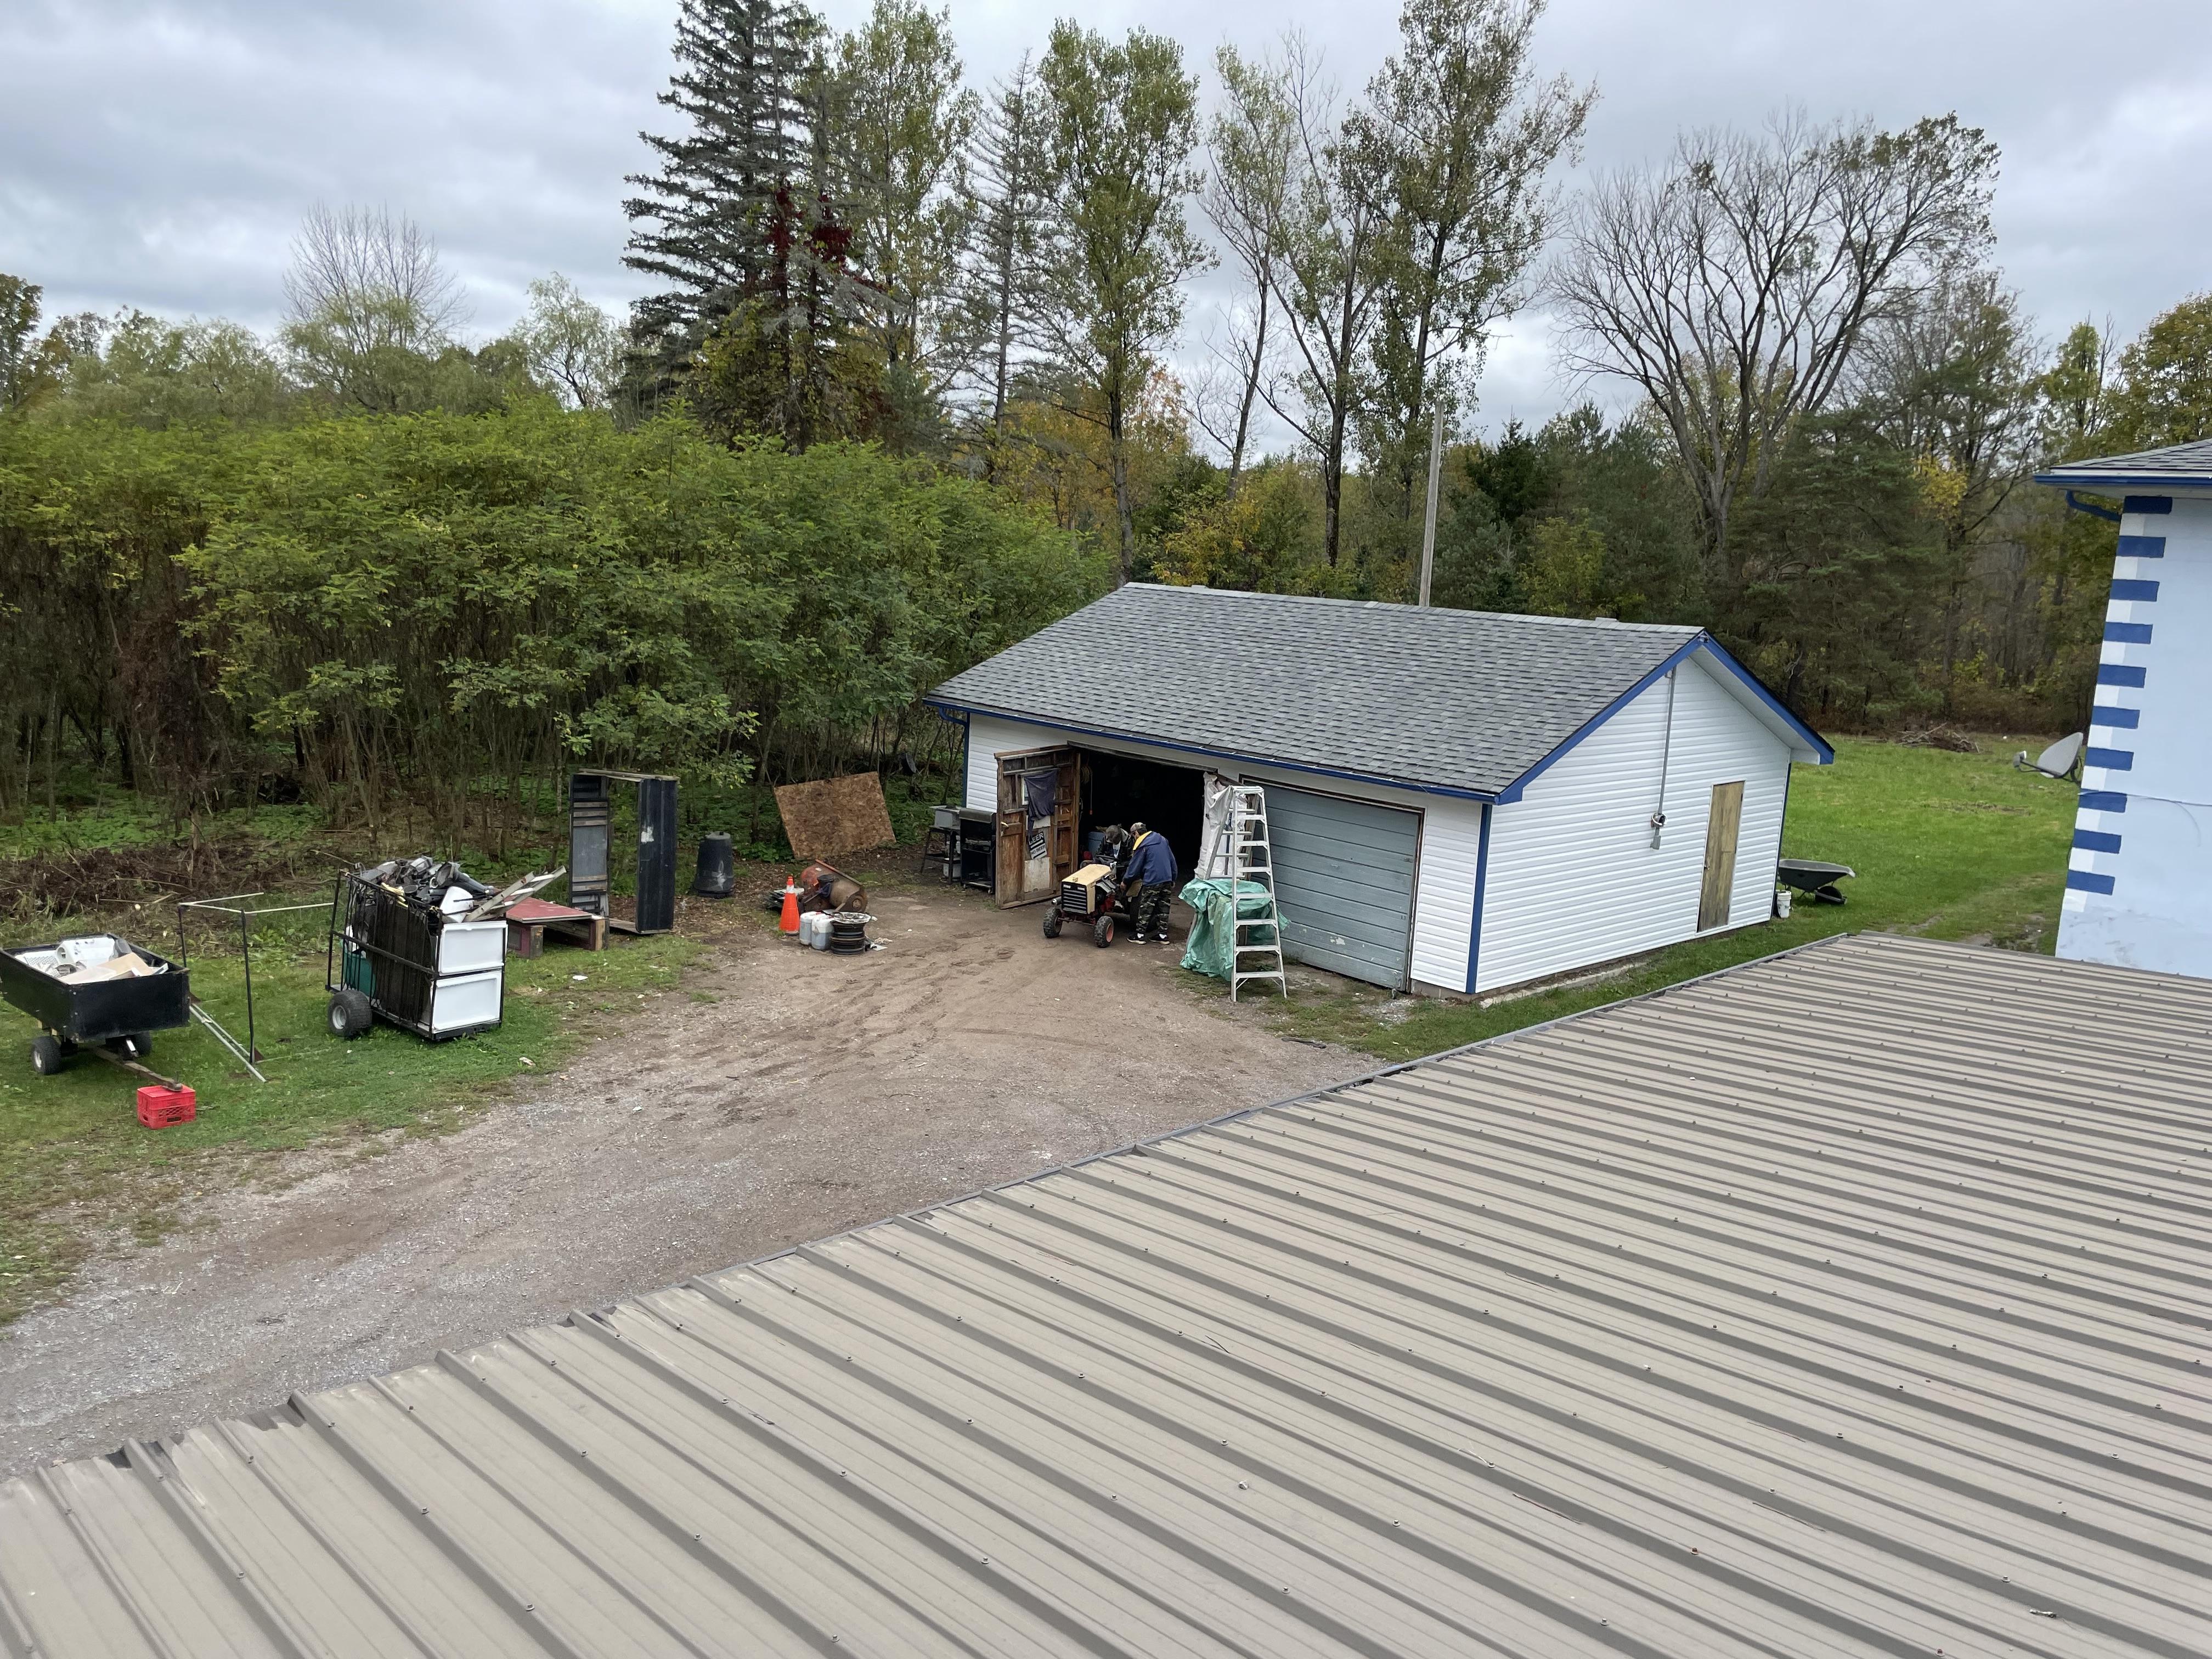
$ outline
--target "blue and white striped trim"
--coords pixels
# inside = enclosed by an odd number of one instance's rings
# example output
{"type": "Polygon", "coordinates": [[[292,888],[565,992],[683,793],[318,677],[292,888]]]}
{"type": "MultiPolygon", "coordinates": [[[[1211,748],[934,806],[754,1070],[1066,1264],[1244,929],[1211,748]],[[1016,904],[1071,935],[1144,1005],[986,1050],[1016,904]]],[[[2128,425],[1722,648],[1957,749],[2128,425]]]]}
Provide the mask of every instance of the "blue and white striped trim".
{"type": "Polygon", "coordinates": [[[2111,745],[2115,736],[2139,730],[2141,693],[2147,686],[2154,629],[2148,611],[2158,603],[2161,583],[2151,574],[2161,568],[2140,562],[2166,558],[2166,536],[2152,533],[2157,518],[2172,512],[2170,497],[2129,496],[2124,499],[2097,676],[2098,695],[2090,716],[2090,731],[2098,739],[2082,751],[2083,777],[2066,880],[2066,908],[2080,909],[2090,895],[2110,896],[2115,891],[2116,874],[2107,861],[2121,852],[2124,839],[2114,817],[2126,811],[2128,795],[2108,786],[2134,770],[2135,750],[2111,745]]]}

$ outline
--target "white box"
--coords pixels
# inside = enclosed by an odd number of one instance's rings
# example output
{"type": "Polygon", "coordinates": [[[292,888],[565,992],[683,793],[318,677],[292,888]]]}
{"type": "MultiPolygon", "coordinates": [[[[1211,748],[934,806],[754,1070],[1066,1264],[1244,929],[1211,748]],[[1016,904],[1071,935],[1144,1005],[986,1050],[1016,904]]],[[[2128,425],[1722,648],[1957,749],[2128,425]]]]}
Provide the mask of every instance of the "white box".
{"type": "Polygon", "coordinates": [[[503,966],[483,971],[438,977],[434,985],[428,1024],[430,1035],[441,1036],[497,1024],[501,1020],[503,981],[503,966]]]}
{"type": "Polygon", "coordinates": [[[505,921],[495,919],[474,922],[447,921],[440,931],[437,967],[441,975],[471,972],[498,967],[503,963],[507,931],[505,921]]]}

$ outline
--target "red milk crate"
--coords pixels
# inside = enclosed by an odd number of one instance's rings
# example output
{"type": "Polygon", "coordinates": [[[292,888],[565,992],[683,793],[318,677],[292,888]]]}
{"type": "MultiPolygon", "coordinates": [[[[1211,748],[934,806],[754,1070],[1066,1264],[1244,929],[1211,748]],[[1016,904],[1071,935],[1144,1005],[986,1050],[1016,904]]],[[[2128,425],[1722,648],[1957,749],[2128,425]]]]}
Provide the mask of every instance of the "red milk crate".
{"type": "Polygon", "coordinates": [[[188,1085],[170,1086],[155,1085],[141,1086],[137,1091],[137,1110],[139,1121],[147,1127],[162,1127],[194,1121],[196,1115],[196,1092],[188,1085]]]}

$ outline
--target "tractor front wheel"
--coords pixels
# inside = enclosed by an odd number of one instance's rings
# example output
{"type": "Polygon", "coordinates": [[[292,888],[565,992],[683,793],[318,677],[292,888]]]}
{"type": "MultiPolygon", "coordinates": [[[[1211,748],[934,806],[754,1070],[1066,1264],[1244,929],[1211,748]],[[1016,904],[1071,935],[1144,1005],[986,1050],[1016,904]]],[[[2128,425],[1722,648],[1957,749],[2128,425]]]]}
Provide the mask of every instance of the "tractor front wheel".
{"type": "Polygon", "coordinates": [[[1094,942],[1097,947],[1103,949],[1110,946],[1115,936],[1115,923],[1111,915],[1106,915],[1098,918],[1092,929],[1094,942]]]}
{"type": "Polygon", "coordinates": [[[1048,939],[1059,938],[1063,929],[1063,916],[1056,906],[1048,911],[1042,921],[1042,930],[1043,937],[1048,939]]]}

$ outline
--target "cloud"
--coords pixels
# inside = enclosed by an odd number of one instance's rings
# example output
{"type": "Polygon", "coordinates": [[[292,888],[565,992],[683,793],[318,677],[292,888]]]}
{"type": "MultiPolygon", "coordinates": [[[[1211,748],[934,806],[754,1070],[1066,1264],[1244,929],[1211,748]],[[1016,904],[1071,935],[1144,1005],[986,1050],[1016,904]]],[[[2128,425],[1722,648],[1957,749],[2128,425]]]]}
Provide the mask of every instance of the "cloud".
{"type": "MultiPolygon", "coordinates": [[[[674,0],[405,0],[316,8],[270,0],[15,0],[0,13],[0,268],[45,284],[52,308],[224,314],[265,329],[279,319],[286,247],[301,216],[314,202],[384,204],[422,222],[467,287],[479,331],[501,329],[520,310],[529,278],[558,268],[603,304],[623,304],[641,285],[622,264],[623,175],[647,164],[638,130],[660,125],[674,0]]],[[[1687,124],[1753,125],[1791,103],[1818,118],[1860,112],[1887,124],[1950,110],[1990,131],[2006,154],[1997,200],[1999,258],[2048,332],[2088,315],[2131,331],[2205,282],[2200,219],[2212,161],[2212,9],[2199,0],[2109,0],[2086,37],[2079,0],[1856,0],[1849,6],[1778,6],[1768,0],[1555,0],[1537,35],[1540,67],[1600,84],[1585,168],[1634,166],[1659,156],[1687,124]]],[[[1138,24],[1178,36],[1198,66],[1224,37],[1257,46],[1294,22],[1321,48],[1345,87],[1363,83],[1395,39],[1395,8],[1369,0],[1234,0],[1203,9],[1158,0],[1109,0],[1070,10],[1109,32],[1138,24]]],[[[1573,394],[1553,374],[1544,318],[1521,316],[1492,344],[1479,421],[1540,420],[1573,394]]],[[[1050,11],[1005,0],[954,0],[954,24],[973,79],[988,82],[1042,42],[1050,11]]],[[[1194,295],[1191,350],[1226,292],[1218,276],[1194,295]]],[[[848,27],[864,12],[860,0],[835,0],[830,21],[848,27]]]]}

